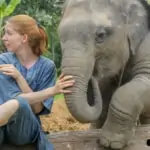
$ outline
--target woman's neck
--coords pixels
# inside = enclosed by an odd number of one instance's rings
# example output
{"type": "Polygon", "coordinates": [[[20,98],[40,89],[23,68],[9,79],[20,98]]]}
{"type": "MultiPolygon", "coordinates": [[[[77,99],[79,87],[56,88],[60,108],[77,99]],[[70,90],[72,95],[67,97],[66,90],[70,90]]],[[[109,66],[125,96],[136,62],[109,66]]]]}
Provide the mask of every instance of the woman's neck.
{"type": "Polygon", "coordinates": [[[20,50],[16,53],[16,55],[22,65],[28,69],[34,65],[38,59],[39,57],[34,54],[31,49],[27,49],[23,50],[24,49],[20,50]]]}

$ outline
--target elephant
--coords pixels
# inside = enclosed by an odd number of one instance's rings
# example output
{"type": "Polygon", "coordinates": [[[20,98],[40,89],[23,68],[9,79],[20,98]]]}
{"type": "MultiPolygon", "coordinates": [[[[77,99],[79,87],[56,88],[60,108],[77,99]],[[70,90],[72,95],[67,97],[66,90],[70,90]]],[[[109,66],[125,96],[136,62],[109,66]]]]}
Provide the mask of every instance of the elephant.
{"type": "Polygon", "coordinates": [[[61,44],[62,54],[62,59],[61,66],[62,72],[66,75],[72,75],[75,80],[75,86],[67,88],[73,92],[65,94],[65,100],[70,112],[79,122],[86,123],[93,123],[97,128],[101,128],[100,144],[107,148],[120,149],[126,146],[134,131],[134,128],[139,124],[150,124],[150,51],[149,12],[150,8],[145,0],[66,0],[62,14],[62,17],[58,28],[58,32],[61,44]]]}

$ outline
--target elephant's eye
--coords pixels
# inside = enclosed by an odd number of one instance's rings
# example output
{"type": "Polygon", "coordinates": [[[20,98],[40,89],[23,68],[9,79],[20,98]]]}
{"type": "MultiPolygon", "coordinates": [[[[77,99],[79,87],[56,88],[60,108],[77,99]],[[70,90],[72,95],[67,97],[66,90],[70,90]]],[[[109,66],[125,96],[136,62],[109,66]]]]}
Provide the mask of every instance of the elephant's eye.
{"type": "Polygon", "coordinates": [[[111,29],[107,27],[101,27],[97,28],[95,36],[95,42],[98,43],[103,43],[105,41],[106,37],[108,37],[111,33],[111,29]]]}

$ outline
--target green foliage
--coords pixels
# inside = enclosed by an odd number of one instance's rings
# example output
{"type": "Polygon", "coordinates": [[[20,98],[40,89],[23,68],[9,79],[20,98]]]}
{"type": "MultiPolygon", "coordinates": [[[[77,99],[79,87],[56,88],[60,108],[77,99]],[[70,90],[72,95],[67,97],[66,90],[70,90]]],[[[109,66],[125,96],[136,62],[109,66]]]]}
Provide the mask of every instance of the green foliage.
{"type": "Polygon", "coordinates": [[[0,30],[2,27],[2,25],[4,17],[8,16],[14,11],[16,7],[21,1],[22,0],[11,0],[7,6],[7,4],[5,0],[1,0],[0,3],[0,30]]]}
{"type": "Polygon", "coordinates": [[[63,100],[64,99],[64,95],[63,94],[59,94],[55,96],[54,99],[55,100],[61,100],[59,99],[63,100]]]}
{"type": "Polygon", "coordinates": [[[16,7],[21,1],[22,0],[11,0],[7,6],[7,4],[5,0],[1,0],[0,5],[0,19],[2,19],[7,16],[8,16],[14,11],[16,7]]]}
{"type": "Polygon", "coordinates": [[[147,2],[150,6],[150,0],[147,0],[147,2]]]}

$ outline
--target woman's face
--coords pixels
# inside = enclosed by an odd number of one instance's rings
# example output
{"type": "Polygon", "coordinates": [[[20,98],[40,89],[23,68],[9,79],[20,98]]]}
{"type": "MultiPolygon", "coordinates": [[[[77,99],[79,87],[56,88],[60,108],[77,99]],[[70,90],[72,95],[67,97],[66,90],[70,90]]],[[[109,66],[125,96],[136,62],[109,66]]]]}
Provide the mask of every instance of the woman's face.
{"type": "Polygon", "coordinates": [[[20,34],[15,30],[13,25],[11,23],[7,22],[4,28],[4,34],[2,38],[3,41],[5,46],[6,47],[8,51],[15,52],[16,52],[20,49],[21,49],[24,43],[23,40],[24,36],[20,34]]]}

